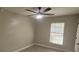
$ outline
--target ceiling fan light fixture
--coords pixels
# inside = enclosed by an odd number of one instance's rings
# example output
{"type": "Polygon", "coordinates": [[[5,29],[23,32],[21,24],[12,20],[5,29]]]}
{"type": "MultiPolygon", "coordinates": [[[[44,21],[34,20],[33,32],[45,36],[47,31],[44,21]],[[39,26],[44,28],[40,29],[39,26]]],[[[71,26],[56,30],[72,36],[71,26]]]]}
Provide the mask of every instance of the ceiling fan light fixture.
{"type": "Polygon", "coordinates": [[[45,8],[47,9],[42,10],[41,11],[42,7],[37,7],[38,12],[28,9],[25,10],[33,13],[35,13],[27,16],[31,16],[35,15],[35,18],[38,19],[42,19],[44,15],[45,16],[46,14],[46,16],[51,15],[55,15],[50,13],[45,13],[47,12],[51,10],[53,10],[49,7],[45,8]]]}
{"type": "Polygon", "coordinates": [[[37,14],[36,17],[38,19],[42,19],[43,17],[43,15],[39,14],[37,14]]]}

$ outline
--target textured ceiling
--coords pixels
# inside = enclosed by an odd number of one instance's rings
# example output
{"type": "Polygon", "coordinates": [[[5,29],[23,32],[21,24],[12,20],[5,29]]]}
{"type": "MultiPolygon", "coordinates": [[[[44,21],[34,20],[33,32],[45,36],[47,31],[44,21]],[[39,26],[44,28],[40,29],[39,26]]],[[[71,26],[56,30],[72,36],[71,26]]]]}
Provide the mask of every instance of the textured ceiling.
{"type": "MultiPolygon", "coordinates": [[[[79,14],[79,7],[50,7],[53,9],[46,13],[49,13],[56,14],[52,16],[57,16],[68,15],[79,14]]],[[[32,12],[29,12],[24,9],[30,9],[35,11],[38,12],[37,9],[37,7],[5,7],[3,8],[9,11],[14,12],[20,14],[25,15],[25,16],[33,14],[32,12]]],[[[43,7],[42,10],[43,11],[46,7],[43,7]]]]}

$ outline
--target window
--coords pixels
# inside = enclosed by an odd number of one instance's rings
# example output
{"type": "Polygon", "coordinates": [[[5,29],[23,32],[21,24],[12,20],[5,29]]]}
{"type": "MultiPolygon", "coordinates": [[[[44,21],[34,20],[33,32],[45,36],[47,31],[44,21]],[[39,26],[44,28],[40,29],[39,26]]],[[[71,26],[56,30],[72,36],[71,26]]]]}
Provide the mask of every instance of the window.
{"type": "Polygon", "coordinates": [[[50,42],[53,43],[63,45],[63,39],[64,27],[64,23],[53,23],[51,24],[50,35],[50,42]]]}

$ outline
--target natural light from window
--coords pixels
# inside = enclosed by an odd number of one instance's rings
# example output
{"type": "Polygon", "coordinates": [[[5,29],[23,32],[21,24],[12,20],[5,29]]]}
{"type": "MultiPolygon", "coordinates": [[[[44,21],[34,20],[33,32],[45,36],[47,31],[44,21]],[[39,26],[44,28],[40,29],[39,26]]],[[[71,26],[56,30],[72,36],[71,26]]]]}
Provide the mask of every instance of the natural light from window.
{"type": "Polygon", "coordinates": [[[64,28],[64,23],[53,23],[51,24],[50,35],[50,42],[53,43],[61,45],[63,45],[63,40],[64,28]]]}

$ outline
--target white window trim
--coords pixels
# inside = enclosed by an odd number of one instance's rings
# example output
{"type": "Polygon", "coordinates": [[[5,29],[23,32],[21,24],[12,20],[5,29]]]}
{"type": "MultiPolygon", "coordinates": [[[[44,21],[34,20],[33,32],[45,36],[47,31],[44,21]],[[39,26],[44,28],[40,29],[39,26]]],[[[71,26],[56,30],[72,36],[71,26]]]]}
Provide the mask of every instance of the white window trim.
{"type": "MultiPolygon", "coordinates": [[[[64,29],[63,29],[63,33],[60,34],[63,34],[63,37],[62,44],[58,43],[55,43],[51,41],[51,38],[49,41],[50,43],[58,45],[63,45],[64,41],[64,29]]],[[[53,23],[51,23],[50,26],[50,37],[52,32],[51,31],[51,24],[55,24],[53,23]]],[[[65,23],[64,22],[60,22],[64,24],[64,28],[65,28],[65,23]]],[[[57,21],[56,23],[58,23],[57,21]]]]}

